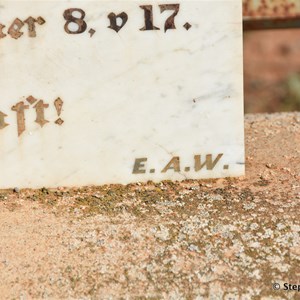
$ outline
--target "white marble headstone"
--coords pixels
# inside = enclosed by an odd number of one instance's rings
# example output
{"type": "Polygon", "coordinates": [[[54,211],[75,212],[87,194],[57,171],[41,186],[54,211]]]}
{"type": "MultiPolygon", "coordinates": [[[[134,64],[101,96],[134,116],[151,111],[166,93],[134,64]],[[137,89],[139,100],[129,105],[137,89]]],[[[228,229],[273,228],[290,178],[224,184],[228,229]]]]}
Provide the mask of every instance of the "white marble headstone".
{"type": "Polygon", "coordinates": [[[242,0],[150,1],[0,1],[0,188],[76,186],[145,181],[177,180],[239,176],[244,174],[242,32],[242,0]]]}

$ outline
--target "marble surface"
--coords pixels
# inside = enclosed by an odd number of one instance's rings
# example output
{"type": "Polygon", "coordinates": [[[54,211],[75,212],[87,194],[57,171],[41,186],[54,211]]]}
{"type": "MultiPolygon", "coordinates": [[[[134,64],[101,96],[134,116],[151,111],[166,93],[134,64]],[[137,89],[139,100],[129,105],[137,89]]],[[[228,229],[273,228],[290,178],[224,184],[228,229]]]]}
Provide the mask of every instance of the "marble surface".
{"type": "Polygon", "coordinates": [[[0,20],[0,68],[1,72],[0,89],[0,188],[21,187],[37,188],[42,187],[75,186],[146,181],[177,180],[239,176],[244,174],[243,83],[242,56],[242,0],[211,1],[176,1],[177,6],[169,6],[171,2],[141,1],[1,1],[0,20]],[[65,24],[70,15],[76,18],[76,23],[65,24]],[[179,9],[173,23],[169,18],[175,11],[179,9]],[[70,13],[71,8],[82,9],[70,13]],[[83,16],[83,10],[85,14],[83,21],[77,20],[83,16]],[[77,34],[70,33],[84,31],[77,34]]]}

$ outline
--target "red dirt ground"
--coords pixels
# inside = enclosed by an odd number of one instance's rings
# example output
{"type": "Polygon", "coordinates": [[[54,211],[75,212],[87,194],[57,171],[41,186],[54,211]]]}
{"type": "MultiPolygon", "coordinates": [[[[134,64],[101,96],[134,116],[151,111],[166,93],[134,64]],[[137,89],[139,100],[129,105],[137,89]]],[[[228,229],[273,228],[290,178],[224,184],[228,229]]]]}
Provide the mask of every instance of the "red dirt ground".
{"type": "Polygon", "coordinates": [[[244,47],[245,91],[245,109],[246,113],[266,112],[293,111],[300,111],[300,30],[292,30],[260,31],[246,32],[244,36],[244,47]]]}

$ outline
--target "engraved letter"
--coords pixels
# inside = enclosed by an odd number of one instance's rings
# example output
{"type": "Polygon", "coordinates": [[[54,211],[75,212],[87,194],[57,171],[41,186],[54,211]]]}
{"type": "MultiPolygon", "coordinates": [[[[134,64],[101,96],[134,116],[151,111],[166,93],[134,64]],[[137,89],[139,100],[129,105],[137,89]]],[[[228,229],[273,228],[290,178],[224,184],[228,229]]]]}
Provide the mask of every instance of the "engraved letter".
{"type": "Polygon", "coordinates": [[[219,154],[215,160],[213,162],[212,159],[212,155],[210,154],[208,155],[206,155],[206,159],[203,163],[202,165],[201,160],[201,155],[196,155],[194,156],[195,164],[195,171],[197,172],[199,171],[206,166],[207,170],[213,170],[213,169],[219,161],[223,155],[224,154],[219,154]]]}
{"type": "Polygon", "coordinates": [[[173,169],[175,173],[176,172],[180,172],[180,158],[178,157],[173,157],[171,160],[165,167],[162,171],[162,173],[166,173],[169,170],[173,169]]]}
{"type": "Polygon", "coordinates": [[[28,31],[29,37],[36,37],[35,23],[39,23],[37,24],[41,25],[45,23],[45,21],[42,17],[38,17],[38,19],[37,20],[32,17],[27,18],[24,22],[25,23],[28,25],[28,31]]]}
{"type": "Polygon", "coordinates": [[[122,29],[127,22],[128,18],[128,15],[124,12],[121,13],[115,16],[115,13],[110,13],[108,16],[108,17],[110,21],[110,26],[107,27],[110,28],[118,32],[122,29]],[[119,25],[117,24],[117,20],[119,17],[122,21],[121,25],[119,25]]]}
{"type": "Polygon", "coordinates": [[[9,28],[8,30],[8,34],[11,35],[12,38],[16,39],[20,38],[23,34],[23,32],[20,32],[20,30],[24,25],[24,23],[19,19],[17,17],[9,28]]]}
{"type": "Polygon", "coordinates": [[[29,106],[28,105],[24,105],[24,102],[21,101],[11,108],[12,110],[17,112],[17,120],[18,132],[18,136],[20,136],[25,130],[25,115],[24,110],[29,108],[29,106]]]}
{"type": "Polygon", "coordinates": [[[0,24],[0,39],[4,38],[4,37],[7,35],[3,33],[3,28],[4,30],[5,26],[6,25],[0,24]]]}
{"type": "Polygon", "coordinates": [[[0,129],[2,129],[9,125],[10,124],[5,123],[5,117],[7,117],[7,115],[0,111],[0,129]]]}
{"type": "Polygon", "coordinates": [[[46,123],[50,122],[47,120],[45,120],[44,113],[44,109],[49,107],[49,105],[48,104],[44,104],[43,100],[40,100],[34,107],[36,110],[36,114],[37,116],[35,122],[39,124],[42,128],[46,123]]]}
{"type": "Polygon", "coordinates": [[[147,171],[144,169],[143,169],[145,166],[144,162],[148,161],[147,160],[147,158],[139,158],[135,160],[133,171],[133,174],[143,174],[147,171]]]}

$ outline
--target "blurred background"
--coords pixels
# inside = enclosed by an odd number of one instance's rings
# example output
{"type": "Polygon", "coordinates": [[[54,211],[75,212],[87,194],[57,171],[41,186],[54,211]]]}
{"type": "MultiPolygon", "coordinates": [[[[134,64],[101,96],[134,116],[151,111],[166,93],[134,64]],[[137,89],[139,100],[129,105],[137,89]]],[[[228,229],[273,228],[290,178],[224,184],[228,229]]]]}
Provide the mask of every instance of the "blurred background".
{"type": "Polygon", "coordinates": [[[275,112],[292,111],[300,111],[300,0],[243,0],[244,28],[244,65],[245,113],[275,112]]]}

